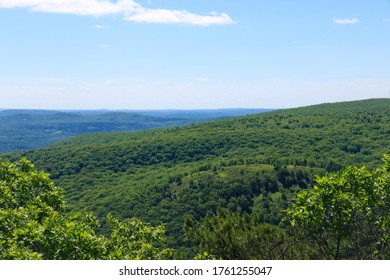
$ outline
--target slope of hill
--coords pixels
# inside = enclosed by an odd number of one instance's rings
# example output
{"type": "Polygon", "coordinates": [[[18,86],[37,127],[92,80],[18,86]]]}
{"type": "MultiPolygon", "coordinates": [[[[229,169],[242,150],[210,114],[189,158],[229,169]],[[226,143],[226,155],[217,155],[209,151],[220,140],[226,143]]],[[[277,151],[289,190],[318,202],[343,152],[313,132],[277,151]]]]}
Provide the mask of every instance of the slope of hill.
{"type": "Polygon", "coordinates": [[[243,115],[265,111],[264,109],[227,109],[223,110],[201,110],[179,111],[168,110],[156,111],[115,111],[101,110],[61,111],[39,110],[6,110],[0,111],[0,152],[7,152],[36,149],[76,135],[94,132],[131,131],[153,128],[179,126],[205,121],[218,118],[224,118],[232,116],[243,115]]]}
{"type": "Polygon", "coordinates": [[[349,164],[377,167],[383,154],[390,153],[390,98],[312,106],[215,121],[178,128],[158,129],[127,133],[96,133],[74,137],[40,150],[3,155],[3,158],[16,159],[23,155],[50,173],[58,186],[64,188],[70,210],[85,210],[95,212],[104,224],[104,215],[109,212],[122,217],[137,217],[154,225],[165,224],[171,239],[171,245],[186,251],[190,246],[184,237],[183,226],[184,217],[190,215],[197,221],[215,212],[220,207],[236,211],[240,210],[257,215],[259,220],[284,227],[281,210],[286,208],[290,199],[300,190],[311,186],[314,174],[323,174],[329,171],[336,171],[349,164]]]}

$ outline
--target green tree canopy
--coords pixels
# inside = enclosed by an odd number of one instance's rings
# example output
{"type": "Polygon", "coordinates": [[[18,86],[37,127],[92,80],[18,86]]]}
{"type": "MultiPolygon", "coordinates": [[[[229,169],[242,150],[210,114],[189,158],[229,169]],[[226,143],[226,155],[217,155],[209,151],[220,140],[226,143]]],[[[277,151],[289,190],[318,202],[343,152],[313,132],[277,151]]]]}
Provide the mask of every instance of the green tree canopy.
{"type": "Polygon", "coordinates": [[[73,213],[68,216],[65,215],[65,206],[61,189],[55,187],[46,173],[36,170],[28,160],[23,159],[16,163],[0,162],[0,259],[61,259],[65,260],[78,259],[165,259],[171,256],[172,250],[165,247],[165,229],[161,226],[155,228],[136,219],[128,219],[120,222],[109,214],[108,219],[112,229],[111,234],[108,238],[95,232],[100,225],[93,215],[88,213],[73,213]]]}
{"type": "Polygon", "coordinates": [[[302,229],[318,246],[323,258],[330,259],[390,259],[390,167],[390,157],[386,155],[382,158],[384,163],[381,168],[371,171],[364,167],[349,167],[337,173],[329,174],[323,177],[317,177],[316,184],[313,189],[300,192],[292,205],[286,212],[287,216],[290,220],[292,225],[302,229]]]}
{"type": "Polygon", "coordinates": [[[206,252],[216,257],[228,260],[247,259],[305,259],[308,257],[306,248],[304,248],[293,239],[286,234],[285,231],[276,226],[259,222],[256,216],[245,213],[231,212],[225,209],[219,209],[218,214],[205,218],[199,226],[195,226],[191,218],[187,217],[185,224],[187,236],[196,243],[200,252],[206,252]]]}

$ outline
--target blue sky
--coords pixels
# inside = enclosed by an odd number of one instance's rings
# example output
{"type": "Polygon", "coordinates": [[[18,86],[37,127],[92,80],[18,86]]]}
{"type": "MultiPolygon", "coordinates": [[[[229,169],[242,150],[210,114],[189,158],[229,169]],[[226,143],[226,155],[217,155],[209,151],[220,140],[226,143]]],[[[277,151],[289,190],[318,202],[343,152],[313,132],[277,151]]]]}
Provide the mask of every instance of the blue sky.
{"type": "Polygon", "coordinates": [[[293,0],[118,0],[0,0],[0,108],[91,109],[137,109],[254,108],[284,108],[338,101],[390,97],[390,0],[329,0],[325,1],[293,0]]]}

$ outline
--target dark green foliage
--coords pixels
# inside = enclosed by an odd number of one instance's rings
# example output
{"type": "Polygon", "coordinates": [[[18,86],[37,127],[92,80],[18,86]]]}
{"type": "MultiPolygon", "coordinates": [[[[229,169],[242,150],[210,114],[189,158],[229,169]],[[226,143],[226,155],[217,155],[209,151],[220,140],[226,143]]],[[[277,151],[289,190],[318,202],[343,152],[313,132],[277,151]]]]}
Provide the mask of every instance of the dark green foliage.
{"type": "Polygon", "coordinates": [[[194,221],[189,217],[187,217],[185,226],[188,237],[196,242],[200,252],[207,252],[212,255],[226,260],[265,259],[272,259],[276,260],[287,259],[304,259],[308,258],[307,252],[309,248],[304,248],[305,245],[298,244],[297,241],[287,235],[285,231],[273,225],[259,223],[255,216],[245,213],[241,214],[232,212],[222,209],[220,209],[216,215],[206,217],[198,227],[194,226],[194,221]]]}

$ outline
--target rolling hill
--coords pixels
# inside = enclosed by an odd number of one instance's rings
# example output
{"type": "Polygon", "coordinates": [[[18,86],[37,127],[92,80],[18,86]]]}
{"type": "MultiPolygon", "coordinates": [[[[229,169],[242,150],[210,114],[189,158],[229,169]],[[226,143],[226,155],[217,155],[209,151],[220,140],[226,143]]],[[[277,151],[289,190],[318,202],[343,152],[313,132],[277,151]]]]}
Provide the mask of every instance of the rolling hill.
{"type": "Polygon", "coordinates": [[[183,227],[184,217],[191,216],[196,222],[216,212],[218,208],[226,208],[232,211],[242,211],[256,215],[261,222],[265,222],[285,228],[281,212],[298,191],[311,187],[315,175],[339,170],[347,165],[366,165],[370,167],[377,167],[383,154],[390,154],[390,99],[372,99],[360,101],[325,104],[270,112],[242,117],[238,117],[181,127],[130,132],[95,133],[73,137],[39,150],[1,155],[3,159],[15,160],[23,156],[32,161],[36,166],[49,172],[58,187],[64,188],[70,211],[93,211],[105,223],[104,216],[110,212],[120,217],[136,217],[156,225],[162,224],[166,225],[171,245],[188,254],[191,245],[185,238],[183,227]]]}

